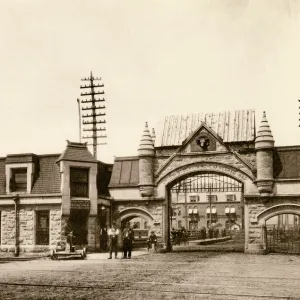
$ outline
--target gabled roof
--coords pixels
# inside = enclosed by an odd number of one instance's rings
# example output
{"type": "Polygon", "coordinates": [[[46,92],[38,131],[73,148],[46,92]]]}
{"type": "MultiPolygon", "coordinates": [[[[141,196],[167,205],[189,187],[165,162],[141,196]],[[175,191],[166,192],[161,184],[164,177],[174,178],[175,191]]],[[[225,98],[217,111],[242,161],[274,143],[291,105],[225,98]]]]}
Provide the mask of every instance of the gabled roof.
{"type": "Polygon", "coordinates": [[[76,143],[68,141],[67,140],[68,144],[66,150],[61,154],[57,161],[58,162],[62,160],[70,161],[85,162],[97,163],[98,162],[94,157],[89,151],[87,147],[87,143],[76,143]]]}
{"type": "Polygon", "coordinates": [[[137,157],[123,157],[121,158],[116,158],[114,163],[111,177],[109,185],[109,187],[113,187],[136,186],[139,184],[139,158],[137,157]]]}
{"type": "Polygon", "coordinates": [[[155,147],[179,146],[187,137],[199,127],[202,122],[212,129],[216,134],[222,138],[223,142],[227,143],[236,142],[245,142],[254,141],[255,137],[255,110],[237,110],[235,111],[228,111],[217,113],[206,113],[190,114],[178,116],[170,116],[165,118],[157,129],[156,134],[155,147]]]}

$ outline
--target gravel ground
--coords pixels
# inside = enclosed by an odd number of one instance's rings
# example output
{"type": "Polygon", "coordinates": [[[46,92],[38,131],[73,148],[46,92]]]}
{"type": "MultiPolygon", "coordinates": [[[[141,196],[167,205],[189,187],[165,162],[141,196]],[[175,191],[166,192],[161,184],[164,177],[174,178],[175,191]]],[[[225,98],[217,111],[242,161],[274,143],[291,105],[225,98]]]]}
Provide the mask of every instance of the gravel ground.
{"type": "Polygon", "coordinates": [[[47,258],[24,261],[3,261],[0,265],[0,299],[119,299],[143,300],[152,299],[260,299],[300,299],[300,256],[278,255],[257,256],[238,253],[204,252],[195,252],[152,253],[142,252],[134,252],[132,260],[113,259],[107,261],[107,254],[89,254],[86,260],[69,259],[52,261],[47,258]]]}

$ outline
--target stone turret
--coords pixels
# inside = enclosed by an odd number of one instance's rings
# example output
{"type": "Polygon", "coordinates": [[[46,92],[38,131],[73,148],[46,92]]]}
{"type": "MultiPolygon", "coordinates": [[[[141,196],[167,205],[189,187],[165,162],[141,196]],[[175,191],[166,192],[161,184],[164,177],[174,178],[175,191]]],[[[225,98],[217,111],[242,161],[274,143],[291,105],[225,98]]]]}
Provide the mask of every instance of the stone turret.
{"type": "Polygon", "coordinates": [[[139,186],[142,197],[148,197],[153,196],[154,182],[154,170],[153,163],[155,152],[154,147],[153,140],[149,131],[147,122],[146,122],[142,137],[140,143],[138,151],[139,161],[139,186]]]}
{"type": "Polygon", "coordinates": [[[274,139],[267,120],[265,111],[263,112],[263,116],[255,141],[255,145],[257,165],[257,181],[256,181],[259,193],[263,196],[270,196],[273,191],[273,184],[274,180],[273,171],[273,159],[274,143],[274,139]]]}

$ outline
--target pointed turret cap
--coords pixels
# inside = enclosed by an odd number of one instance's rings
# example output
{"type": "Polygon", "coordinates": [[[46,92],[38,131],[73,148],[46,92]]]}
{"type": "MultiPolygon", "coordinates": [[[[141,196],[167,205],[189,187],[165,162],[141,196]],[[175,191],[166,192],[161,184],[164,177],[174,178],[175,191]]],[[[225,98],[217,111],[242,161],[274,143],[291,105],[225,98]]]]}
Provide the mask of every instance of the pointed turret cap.
{"type": "Polygon", "coordinates": [[[144,155],[148,156],[149,155],[153,156],[154,154],[154,146],[152,138],[148,128],[148,123],[146,122],[142,137],[140,143],[138,151],[138,155],[140,156],[144,156],[144,155]]]}
{"type": "Polygon", "coordinates": [[[265,111],[263,112],[263,116],[255,141],[255,149],[270,148],[274,148],[274,139],[269,125],[267,120],[265,111]]]}

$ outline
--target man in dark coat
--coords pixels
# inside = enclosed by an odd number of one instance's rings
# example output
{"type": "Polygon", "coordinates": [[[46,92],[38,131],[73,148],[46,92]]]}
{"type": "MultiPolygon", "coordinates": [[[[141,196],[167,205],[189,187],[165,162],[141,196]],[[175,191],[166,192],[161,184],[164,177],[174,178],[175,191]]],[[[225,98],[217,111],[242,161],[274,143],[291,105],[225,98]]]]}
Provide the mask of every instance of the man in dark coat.
{"type": "Polygon", "coordinates": [[[126,227],[123,231],[123,259],[127,259],[126,258],[130,259],[131,257],[132,249],[132,245],[134,237],[134,232],[132,228],[131,228],[129,223],[126,223],[126,227]]]}
{"type": "Polygon", "coordinates": [[[154,245],[155,252],[157,249],[157,237],[154,232],[155,231],[152,231],[148,239],[147,247],[148,251],[149,251],[149,250],[152,246],[153,243],[154,245]]]}

